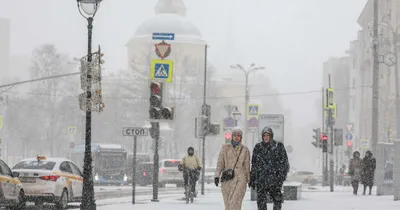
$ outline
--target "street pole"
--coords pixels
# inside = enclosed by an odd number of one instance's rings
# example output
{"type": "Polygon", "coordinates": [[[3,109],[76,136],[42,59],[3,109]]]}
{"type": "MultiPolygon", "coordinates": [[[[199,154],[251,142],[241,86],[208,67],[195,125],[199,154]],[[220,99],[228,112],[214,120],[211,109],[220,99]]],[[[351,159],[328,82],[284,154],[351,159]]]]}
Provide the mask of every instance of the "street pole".
{"type": "Polygon", "coordinates": [[[246,71],[245,74],[245,107],[244,105],[245,109],[244,115],[245,113],[245,117],[244,124],[245,122],[244,136],[246,139],[247,141],[248,135],[248,120],[247,107],[249,102],[249,98],[248,81],[250,71],[246,71]]]}
{"type": "Polygon", "coordinates": [[[88,50],[87,61],[88,65],[87,70],[87,85],[86,94],[87,98],[86,103],[86,113],[85,136],[85,152],[84,157],[83,180],[83,197],[81,205],[81,210],[95,210],[96,206],[94,196],[94,192],[92,168],[92,164],[91,141],[91,132],[92,126],[91,122],[92,118],[91,108],[92,104],[91,99],[92,80],[91,76],[92,72],[92,64],[91,66],[92,58],[92,51],[91,47],[92,43],[93,18],[93,17],[87,18],[88,24],[87,29],[88,27],[88,50]]]}
{"type": "Polygon", "coordinates": [[[137,149],[137,136],[134,136],[133,149],[132,172],[132,204],[135,204],[135,197],[136,179],[136,171],[137,149]]]}
{"type": "MultiPolygon", "coordinates": [[[[207,113],[206,95],[207,91],[206,92],[207,86],[207,50],[208,46],[206,45],[205,44],[205,49],[204,70],[204,81],[203,88],[204,86],[203,95],[203,101],[202,114],[204,117],[207,113]]],[[[206,139],[206,135],[203,135],[202,142],[202,166],[203,166],[201,170],[202,170],[201,175],[201,195],[204,195],[205,187],[205,163],[205,154],[206,142],[205,144],[206,139]]],[[[207,119],[207,128],[209,129],[211,119],[207,119]]]]}
{"type": "MultiPolygon", "coordinates": [[[[394,64],[395,70],[395,91],[396,99],[395,97],[396,117],[396,133],[397,139],[400,139],[400,91],[399,76],[398,59],[396,59],[396,63],[394,64]]],[[[400,26],[399,24],[393,31],[393,50],[395,55],[397,56],[397,35],[398,35],[397,31],[400,26]]]]}
{"type": "MultiPolygon", "coordinates": [[[[325,108],[324,93],[325,95],[324,87],[322,87],[322,127],[321,131],[324,132],[325,132],[325,108]]],[[[327,174],[325,173],[324,160],[324,153],[322,149],[321,148],[322,155],[321,153],[322,170],[323,179],[322,184],[323,188],[326,184],[326,178],[327,174]]],[[[318,141],[318,148],[322,147],[322,145],[320,145],[320,141],[318,141]]]]}
{"type": "MultiPolygon", "coordinates": [[[[330,184],[330,192],[333,192],[334,190],[334,169],[333,152],[334,144],[333,133],[334,129],[333,128],[333,109],[331,108],[328,109],[329,113],[329,121],[328,119],[329,124],[330,140],[330,151],[329,149],[330,157],[330,180],[329,178],[330,184]]],[[[331,77],[329,73],[329,88],[331,88],[331,77]]],[[[327,97],[329,98],[328,95],[327,97]]]]}
{"type": "Polygon", "coordinates": [[[373,30],[373,63],[372,94],[372,126],[371,145],[372,153],[375,154],[377,142],[378,142],[378,135],[379,115],[378,111],[380,110],[378,108],[379,102],[379,60],[378,49],[379,51],[378,40],[378,0],[374,0],[374,7],[373,30]]]}
{"type": "Polygon", "coordinates": [[[155,139],[154,147],[154,151],[153,170],[153,199],[150,201],[155,202],[159,202],[158,197],[159,177],[159,155],[158,153],[159,147],[160,129],[159,122],[151,122],[151,126],[154,133],[154,141],[155,139]]]}

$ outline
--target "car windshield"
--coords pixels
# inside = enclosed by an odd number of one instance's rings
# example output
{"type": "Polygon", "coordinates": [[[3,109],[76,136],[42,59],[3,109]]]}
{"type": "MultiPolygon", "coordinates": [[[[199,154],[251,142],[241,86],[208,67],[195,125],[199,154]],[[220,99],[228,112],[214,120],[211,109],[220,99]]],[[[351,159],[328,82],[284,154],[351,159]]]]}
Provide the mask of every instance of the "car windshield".
{"type": "Polygon", "coordinates": [[[173,160],[169,161],[165,161],[164,166],[167,167],[178,167],[180,163],[180,161],[176,160],[173,160]]]}
{"type": "Polygon", "coordinates": [[[14,169],[31,169],[48,170],[53,170],[53,169],[56,164],[56,162],[46,161],[38,161],[34,160],[36,161],[22,161],[16,164],[13,168],[14,169]]]}

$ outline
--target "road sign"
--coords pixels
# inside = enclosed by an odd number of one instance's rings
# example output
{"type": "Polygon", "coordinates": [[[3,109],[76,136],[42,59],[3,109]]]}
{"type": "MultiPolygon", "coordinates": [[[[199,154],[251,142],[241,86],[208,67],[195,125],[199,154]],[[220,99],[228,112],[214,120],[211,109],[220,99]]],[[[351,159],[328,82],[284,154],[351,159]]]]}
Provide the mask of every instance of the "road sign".
{"type": "Polygon", "coordinates": [[[161,43],[157,44],[155,44],[155,49],[156,55],[162,59],[166,58],[167,57],[171,54],[171,45],[166,43],[167,42],[162,41],[161,43]]]}
{"type": "Polygon", "coordinates": [[[369,147],[369,140],[367,139],[361,139],[360,144],[360,148],[363,149],[368,149],[369,147]]]}
{"type": "Polygon", "coordinates": [[[284,115],[280,114],[261,114],[260,113],[258,123],[259,121],[259,125],[258,127],[260,132],[262,131],[264,127],[269,127],[273,129],[274,135],[274,140],[284,143],[284,115]]]}
{"type": "Polygon", "coordinates": [[[223,119],[224,124],[223,122],[224,127],[235,127],[235,121],[233,117],[227,117],[223,119]]]}
{"type": "Polygon", "coordinates": [[[236,107],[237,109],[237,106],[229,104],[230,105],[225,105],[224,108],[228,115],[230,116],[232,112],[236,107]]]}
{"type": "Polygon", "coordinates": [[[3,125],[3,119],[1,115],[0,117],[0,129],[2,129],[3,125]]]}
{"type": "Polygon", "coordinates": [[[67,130],[68,132],[68,134],[75,135],[76,135],[76,126],[68,126],[67,130]]]}
{"type": "Polygon", "coordinates": [[[346,125],[347,131],[350,132],[353,130],[353,124],[349,124],[351,123],[347,124],[346,125]]]}
{"type": "Polygon", "coordinates": [[[327,100],[327,104],[328,108],[334,109],[332,108],[334,108],[335,101],[334,103],[334,92],[333,88],[327,88],[326,90],[327,100]]]}
{"type": "Polygon", "coordinates": [[[258,117],[259,115],[259,105],[257,104],[251,104],[247,105],[247,113],[248,117],[254,117],[252,116],[258,117]]]}
{"type": "Polygon", "coordinates": [[[155,40],[174,40],[175,36],[175,34],[173,33],[153,33],[152,35],[152,39],[155,40]]]}
{"type": "Polygon", "coordinates": [[[351,133],[347,133],[346,136],[346,140],[352,140],[353,137],[351,133]]]}
{"type": "Polygon", "coordinates": [[[125,136],[148,136],[148,130],[147,128],[137,127],[123,127],[122,130],[122,135],[125,136]]]}
{"type": "Polygon", "coordinates": [[[152,60],[150,72],[150,79],[157,80],[163,80],[167,82],[172,82],[172,79],[174,63],[172,60],[152,60]]]}
{"type": "Polygon", "coordinates": [[[251,117],[248,121],[248,125],[249,129],[252,128],[257,128],[258,126],[258,119],[255,117],[251,117]]]}

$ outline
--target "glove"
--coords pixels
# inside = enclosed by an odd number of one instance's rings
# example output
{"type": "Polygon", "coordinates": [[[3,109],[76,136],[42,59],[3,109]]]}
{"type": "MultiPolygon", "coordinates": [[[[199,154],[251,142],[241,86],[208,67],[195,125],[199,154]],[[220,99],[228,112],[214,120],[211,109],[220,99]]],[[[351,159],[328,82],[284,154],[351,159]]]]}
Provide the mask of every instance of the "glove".
{"type": "Polygon", "coordinates": [[[215,185],[218,187],[219,183],[219,178],[217,177],[215,177],[214,180],[215,185]]]}
{"type": "Polygon", "coordinates": [[[197,170],[201,170],[203,168],[199,166],[198,165],[197,170]]]}

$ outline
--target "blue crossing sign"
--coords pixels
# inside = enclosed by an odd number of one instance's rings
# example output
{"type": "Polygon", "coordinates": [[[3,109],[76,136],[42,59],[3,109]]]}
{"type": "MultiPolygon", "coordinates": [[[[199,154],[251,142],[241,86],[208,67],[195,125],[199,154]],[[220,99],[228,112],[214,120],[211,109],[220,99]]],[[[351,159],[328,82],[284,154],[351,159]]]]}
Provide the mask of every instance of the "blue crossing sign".
{"type": "Polygon", "coordinates": [[[351,133],[347,133],[346,136],[346,140],[352,140],[353,137],[351,133]]]}

